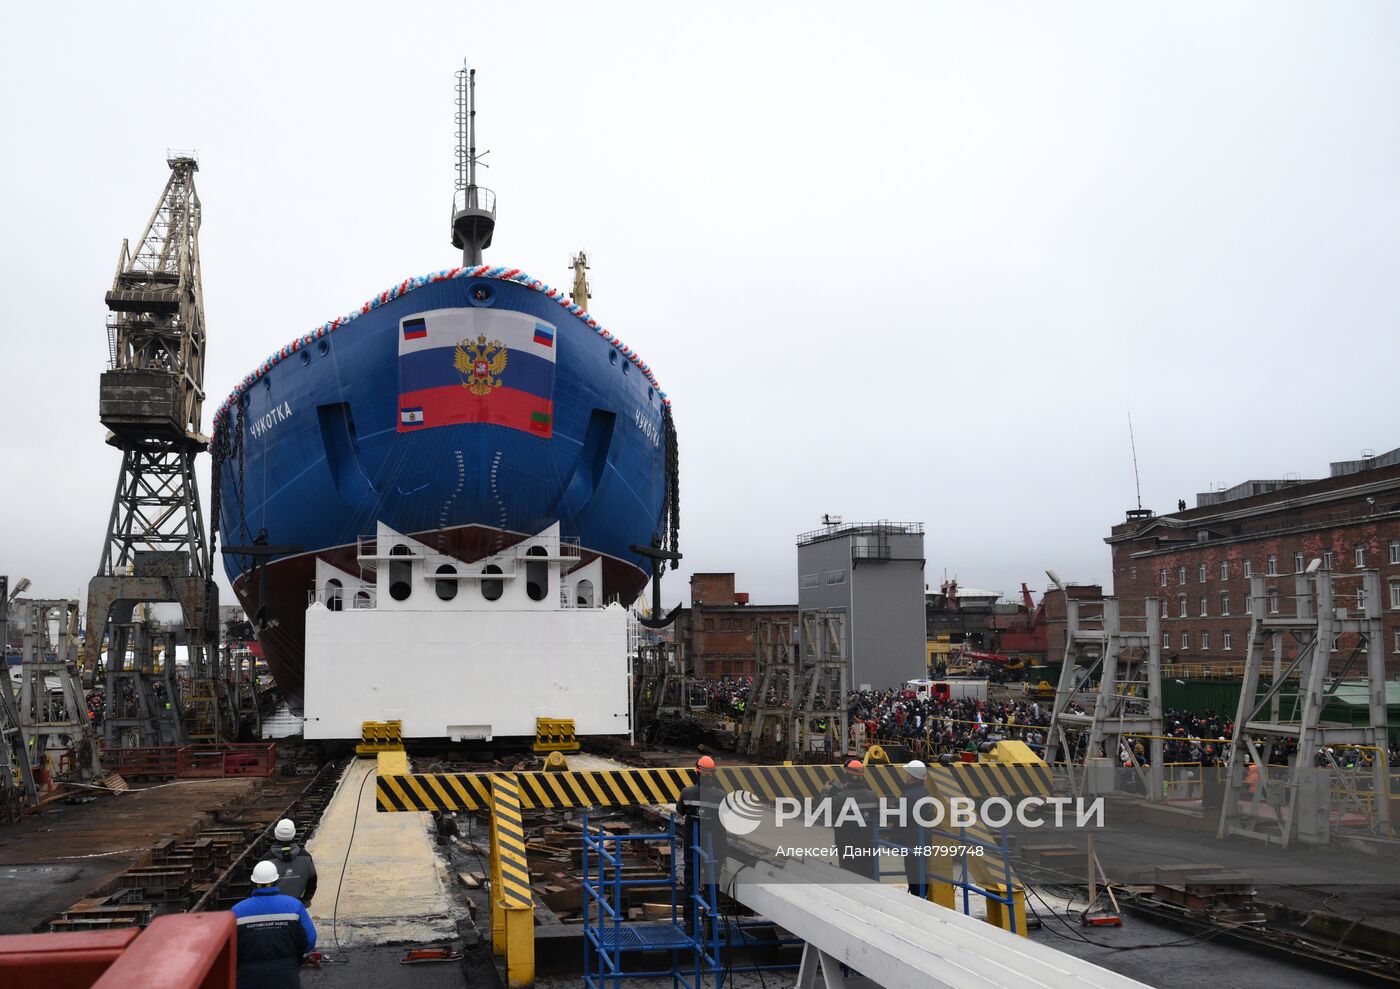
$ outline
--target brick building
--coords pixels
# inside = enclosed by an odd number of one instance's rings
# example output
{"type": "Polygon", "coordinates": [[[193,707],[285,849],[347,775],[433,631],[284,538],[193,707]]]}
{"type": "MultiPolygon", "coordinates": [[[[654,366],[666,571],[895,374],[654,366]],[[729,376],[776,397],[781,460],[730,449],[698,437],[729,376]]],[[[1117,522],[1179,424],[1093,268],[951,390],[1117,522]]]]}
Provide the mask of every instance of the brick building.
{"type": "MultiPolygon", "coordinates": [[[[1046,630],[1046,662],[1059,664],[1064,660],[1067,634],[1067,616],[1066,597],[1082,601],[1096,601],[1104,596],[1102,586],[1098,584],[1078,584],[1070,583],[1062,590],[1052,587],[1046,590],[1043,599],[1044,615],[1046,630]]],[[[1081,627],[1095,619],[1102,619],[1102,607],[1096,604],[1081,606],[1080,613],[1081,627]]],[[[1124,614],[1142,614],[1141,606],[1135,609],[1124,609],[1124,614]]]]}
{"type": "MultiPolygon", "coordinates": [[[[1392,671],[1400,671],[1400,449],[1377,457],[1332,464],[1328,477],[1319,479],[1250,480],[1229,489],[1197,494],[1195,507],[1159,517],[1146,510],[1129,512],[1126,521],[1113,527],[1106,542],[1111,546],[1114,589],[1126,614],[1142,614],[1142,602],[1153,596],[1161,602],[1164,662],[1234,668],[1241,666],[1248,646],[1249,621],[1247,603],[1251,576],[1266,576],[1267,609],[1291,615],[1294,576],[1315,559],[1334,574],[1338,605],[1355,609],[1362,571],[1379,571],[1383,598],[1385,646],[1392,671]]],[[[1345,658],[1351,645],[1344,637],[1332,653],[1345,658]]]]}
{"type": "Polygon", "coordinates": [[[735,573],[696,573],[690,579],[690,605],[679,613],[675,626],[677,642],[682,643],[697,675],[705,677],[732,677],[753,675],[756,662],[755,629],[760,620],[792,624],[797,623],[797,605],[750,605],[749,594],[735,591],[735,573]]]}

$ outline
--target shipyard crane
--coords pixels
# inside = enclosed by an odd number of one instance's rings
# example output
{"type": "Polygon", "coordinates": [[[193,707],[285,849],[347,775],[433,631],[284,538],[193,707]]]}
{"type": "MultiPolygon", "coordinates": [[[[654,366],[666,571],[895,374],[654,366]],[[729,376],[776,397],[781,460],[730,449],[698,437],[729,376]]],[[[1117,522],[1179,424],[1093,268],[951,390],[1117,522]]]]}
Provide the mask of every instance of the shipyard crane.
{"type": "Polygon", "coordinates": [[[196,458],[209,444],[201,429],[206,341],[198,244],[201,209],[193,178],[199,166],[193,152],[171,151],[167,155],[170,176],[135,248],[124,240],[112,286],[106,295],[110,365],[100,380],[99,415],[109,432],[107,441],[123,453],[98,571],[89,584],[84,669],[95,676],[105,639],[107,643],[105,743],[145,745],[217,740],[231,731],[227,686],[218,669],[217,629],[218,599],[212,576],[211,534],[206,534],[195,471],[196,458]],[[137,604],[178,602],[183,614],[181,630],[165,636],[132,616],[137,604]],[[175,674],[175,644],[182,639],[189,652],[188,685],[182,696],[175,674]],[[156,646],[164,638],[164,662],[156,664],[156,646]]]}

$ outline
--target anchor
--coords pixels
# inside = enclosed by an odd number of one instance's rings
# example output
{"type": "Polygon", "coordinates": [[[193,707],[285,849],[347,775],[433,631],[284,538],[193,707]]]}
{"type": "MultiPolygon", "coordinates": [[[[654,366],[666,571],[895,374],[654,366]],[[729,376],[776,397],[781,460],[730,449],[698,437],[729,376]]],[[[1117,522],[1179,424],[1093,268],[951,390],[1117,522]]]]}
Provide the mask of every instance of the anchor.
{"type": "MultiPolygon", "coordinates": [[[[674,564],[682,558],[682,554],[676,551],[662,549],[654,542],[651,546],[630,545],[629,550],[641,556],[651,559],[656,563],[668,561],[674,564]]],[[[678,605],[663,617],[639,618],[639,623],[648,628],[656,630],[668,627],[674,622],[682,607],[678,605]]],[[[652,578],[652,615],[656,616],[662,613],[660,590],[662,571],[661,567],[654,567],[652,578]]]]}

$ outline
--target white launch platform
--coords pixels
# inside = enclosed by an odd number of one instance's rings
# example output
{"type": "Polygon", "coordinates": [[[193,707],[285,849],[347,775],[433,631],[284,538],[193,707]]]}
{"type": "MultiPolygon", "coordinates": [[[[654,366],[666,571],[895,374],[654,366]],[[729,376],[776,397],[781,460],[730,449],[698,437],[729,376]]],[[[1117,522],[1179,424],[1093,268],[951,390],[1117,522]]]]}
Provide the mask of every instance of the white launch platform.
{"type": "Polygon", "coordinates": [[[467,563],[403,535],[380,523],[376,536],[359,540],[357,576],[319,561],[306,619],[305,738],[351,739],[360,737],[362,721],[400,720],[405,738],[487,739],[535,735],[536,717],[573,718],[576,735],[621,735],[629,733],[628,611],[617,602],[606,606],[597,600],[602,583],[601,559],[582,564],[578,547],[561,540],[557,525],[496,555],[467,563]]]}

